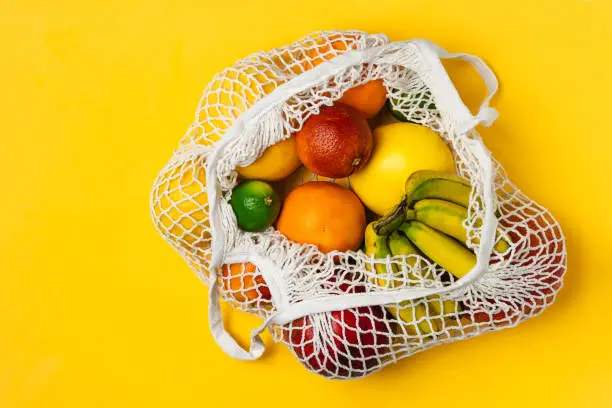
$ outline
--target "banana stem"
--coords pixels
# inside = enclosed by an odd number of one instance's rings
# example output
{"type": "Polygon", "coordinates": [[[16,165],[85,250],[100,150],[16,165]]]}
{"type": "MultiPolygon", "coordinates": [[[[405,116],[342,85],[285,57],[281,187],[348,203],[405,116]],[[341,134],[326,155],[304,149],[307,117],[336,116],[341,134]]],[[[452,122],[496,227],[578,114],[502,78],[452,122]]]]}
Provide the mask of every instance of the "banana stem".
{"type": "Polygon", "coordinates": [[[405,221],[407,205],[406,197],[404,197],[396,207],[386,214],[380,219],[376,221],[373,226],[374,230],[377,235],[385,236],[388,235],[396,229],[400,225],[405,221]]]}

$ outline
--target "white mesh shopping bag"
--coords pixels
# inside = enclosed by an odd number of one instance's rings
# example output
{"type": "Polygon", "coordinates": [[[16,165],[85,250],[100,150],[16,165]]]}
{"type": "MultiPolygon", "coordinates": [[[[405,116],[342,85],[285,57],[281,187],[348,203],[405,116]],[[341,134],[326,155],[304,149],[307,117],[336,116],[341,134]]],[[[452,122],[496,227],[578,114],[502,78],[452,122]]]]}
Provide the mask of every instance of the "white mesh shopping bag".
{"type": "Polygon", "coordinates": [[[480,58],[465,54],[451,54],[426,40],[390,42],[385,35],[335,31],[314,33],[286,47],[253,54],[215,76],[204,91],[192,125],[156,181],[151,194],[151,213],[157,229],[210,288],[209,316],[211,331],[218,344],[232,357],[248,360],[257,359],[265,350],[259,334],[269,328],[277,341],[285,343],[306,368],[328,377],[351,378],[364,376],[404,357],[433,346],[512,326],[537,314],[553,302],[566,269],[565,243],[560,227],[549,212],[521,193],[508,179],[501,166],[494,161],[474,128],[477,124],[491,125],[498,113],[487,105],[497,89],[496,77],[480,58]],[[446,270],[425,257],[400,255],[377,260],[361,251],[321,253],[316,247],[290,241],[272,227],[258,234],[241,231],[228,200],[239,179],[235,169],[253,163],[266,148],[296,133],[310,116],[317,114],[323,106],[332,105],[347,89],[381,78],[395,109],[411,121],[433,129],[453,151],[457,174],[469,182],[472,189],[466,225],[468,246],[476,255],[476,265],[461,279],[448,279],[446,270]],[[490,92],[475,116],[465,107],[440,62],[445,58],[459,58],[470,62],[483,78],[490,92]],[[224,329],[219,307],[220,297],[240,309],[261,316],[264,324],[253,332],[250,350],[243,350],[224,329]],[[499,239],[509,243],[508,248],[498,250],[499,239]],[[380,280],[380,265],[386,270],[385,279],[380,280]]]}

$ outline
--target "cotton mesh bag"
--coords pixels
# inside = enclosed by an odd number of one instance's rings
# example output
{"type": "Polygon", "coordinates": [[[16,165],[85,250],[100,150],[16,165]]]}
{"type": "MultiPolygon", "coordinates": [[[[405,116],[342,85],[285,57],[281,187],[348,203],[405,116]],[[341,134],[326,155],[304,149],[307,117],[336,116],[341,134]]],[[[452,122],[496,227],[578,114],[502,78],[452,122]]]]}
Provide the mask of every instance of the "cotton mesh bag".
{"type": "MultiPolygon", "coordinates": [[[[359,31],[316,32],[286,47],[255,53],[214,76],[204,91],[191,126],[155,182],[151,194],[151,215],[158,231],[209,288],[209,318],[212,335],[223,350],[236,359],[253,360],[261,356],[265,347],[259,335],[268,328],[276,341],[287,345],[304,367],[326,377],[347,379],[365,376],[395,361],[430,347],[513,326],[541,312],[554,301],[566,269],[566,249],[560,226],[548,211],[520,192],[493,158],[474,129],[478,124],[491,125],[498,113],[488,105],[498,86],[495,76],[481,59],[467,54],[451,54],[425,39],[392,42],[383,34],[370,35],[359,31]],[[471,185],[468,215],[464,223],[467,234],[466,245],[476,256],[475,266],[463,277],[449,280],[447,271],[423,255],[405,255],[376,258],[361,251],[321,253],[316,246],[293,242],[271,227],[257,234],[240,230],[229,201],[239,178],[235,168],[247,166],[257,160],[266,149],[298,132],[308,118],[338,100],[346,90],[373,80],[382,80],[393,109],[411,122],[430,128],[441,137],[453,153],[457,173],[471,185]],[[475,116],[466,108],[440,62],[448,57],[469,61],[487,84],[488,95],[475,116]],[[250,349],[243,349],[224,328],[219,303],[221,299],[241,310],[260,316],[264,323],[252,332],[250,349]],[[500,240],[509,243],[502,251],[498,249],[500,240]]],[[[317,175],[293,177],[295,185],[318,179],[317,175]]],[[[348,180],[333,180],[348,186],[348,180]]]]}

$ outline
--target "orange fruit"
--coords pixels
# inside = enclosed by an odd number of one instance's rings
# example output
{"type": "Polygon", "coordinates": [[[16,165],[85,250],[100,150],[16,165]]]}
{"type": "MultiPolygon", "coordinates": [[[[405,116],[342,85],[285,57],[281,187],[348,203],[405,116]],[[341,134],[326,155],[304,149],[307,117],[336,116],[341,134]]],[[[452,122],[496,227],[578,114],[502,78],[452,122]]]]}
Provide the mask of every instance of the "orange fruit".
{"type": "Polygon", "coordinates": [[[273,52],[271,59],[275,66],[280,69],[285,73],[291,76],[294,75],[298,75],[306,71],[307,69],[303,63],[306,57],[306,53],[300,48],[292,49],[280,49],[273,52]]]}
{"type": "Polygon", "coordinates": [[[261,274],[259,274],[255,265],[250,262],[245,264],[226,264],[222,266],[218,279],[225,295],[230,297],[240,303],[247,303],[259,300],[265,302],[271,302],[271,294],[261,274]]]}
{"type": "Polygon", "coordinates": [[[376,115],[382,108],[386,102],[387,92],[382,80],[378,79],[347,90],[338,101],[354,108],[362,113],[365,118],[370,118],[376,115]]]}
{"type": "MultiPolygon", "coordinates": [[[[357,86],[346,91],[339,101],[360,111],[366,118],[370,118],[376,115],[382,108],[386,101],[387,92],[382,80],[379,79],[357,86]]],[[[333,58],[355,47],[356,37],[350,35],[346,36],[332,35],[326,39],[322,38],[317,41],[314,46],[307,52],[310,62],[313,67],[333,58]]]]}
{"type": "Polygon", "coordinates": [[[347,177],[365,166],[370,158],[373,144],[371,131],[366,120],[357,110],[342,104],[322,107],[319,114],[310,116],[296,136],[296,142],[297,154],[306,167],[316,174],[326,177],[335,178],[347,177]]]}
{"type": "Polygon", "coordinates": [[[316,39],[314,43],[310,45],[311,49],[308,49],[307,54],[313,67],[316,66],[339,55],[348,50],[355,48],[355,44],[360,38],[354,34],[333,34],[328,36],[322,36],[316,39]]]}
{"type": "Polygon", "coordinates": [[[336,250],[340,251],[355,250],[361,245],[366,224],[366,220],[364,207],[354,193],[336,184],[328,182],[308,182],[294,189],[286,198],[276,228],[289,239],[301,243],[314,244],[324,253],[336,250]]]}

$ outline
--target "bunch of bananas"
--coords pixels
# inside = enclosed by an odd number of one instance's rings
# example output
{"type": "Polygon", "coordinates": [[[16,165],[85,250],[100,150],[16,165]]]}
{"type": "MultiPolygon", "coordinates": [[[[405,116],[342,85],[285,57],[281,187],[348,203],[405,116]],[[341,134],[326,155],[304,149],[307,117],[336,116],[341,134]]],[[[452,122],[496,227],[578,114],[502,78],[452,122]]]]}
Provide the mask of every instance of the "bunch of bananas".
{"type": "MultiPolygon", "coordinates": [[[[463,224],[468,216],[468,208],[472,185],[460,177],[439,172],[423,170],[413,173],[406,182],[406,194],[398,205],[386,215],[368,225],[365,231],[365,251],[367,255],[384,259],[390,256],[406,255],[406,261],[412,270],[416,270],[420,257],[411,255],[424,255],[458,279],[464,276],[476,265],[476,256],[467,246],[467,231],[463,224]]],[[[438,296],[427,298],[426,306],[421,302],[412,307],[406,302],[400,303],[399,307],[389,306],[388,310],[395,317],[405,323],[405,328],[412,334],[429,334],[440,329],[445,315],[461,311],[461,305],[457,302],[449,300],[442,301],[438,296]]],[[[401,284],[401,272],[397,265],[378,263],[373,265],[377,276],[377,285],[384,287],[395,287],[401,284]],[[387,280],[390,272],[395,279],[387,280]]],[[[501,254],[511,248],[508,242],[499,236],[494,249],[501,254]]],[[[409,273],[410,282],[416,282],[417,278],[409,273]]]]}

